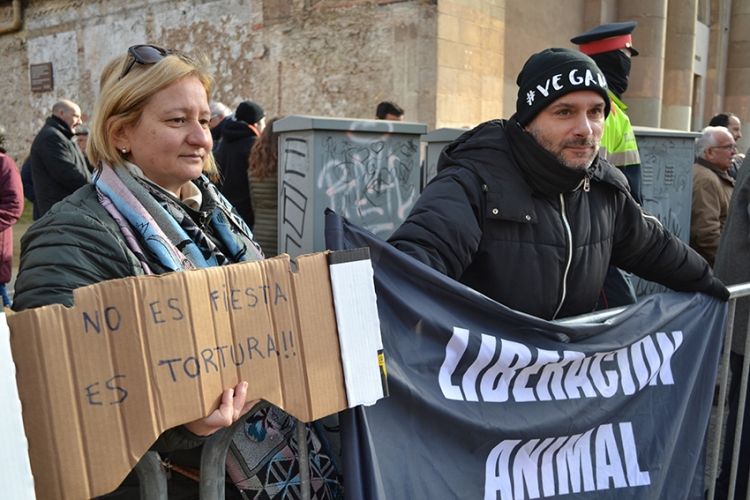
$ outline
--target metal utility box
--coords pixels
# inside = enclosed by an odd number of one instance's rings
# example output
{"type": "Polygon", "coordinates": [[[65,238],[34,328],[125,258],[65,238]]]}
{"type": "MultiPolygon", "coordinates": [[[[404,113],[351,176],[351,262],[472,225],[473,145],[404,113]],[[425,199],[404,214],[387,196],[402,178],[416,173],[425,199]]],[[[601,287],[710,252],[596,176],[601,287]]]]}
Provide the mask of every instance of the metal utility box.
{"type": "Polygon", "coordinates": [[[327,207],[351,221],[384,239],[388,238],[409,214],[420,193],[420,136],[428,131],[425,124],[378,120],[360,120],[292,115],[273,123],[273,130],[280,133],[278,161],[279,189],[278,194],[279,208],[278,253],[288,253],[291,257],[325,250],[324,225],[324,214],[327,207]]]}
{"type": "Polygon", "coordinates": [[[423,167],[422,187],[426,186],[429,182],[437,173],[437,165],[440,154],[445,147],[456,139],[461,135],[470,129],[444,128],[440,128],[429,132],[421,136],[421,140],[425,145],[425,155],[423,167]]]}
{"type": "MultiPolygon", "coordinates": [[[[642,127],[634,127],[643,172],[642,193],[644,208],[659,219],[662,225],[683,241],[689,245],[695,139],[701,135],[699,133],[642,127]]],[[[634,284],[638,298],[669,290],[663,286],[634,277],[634,284]]]]}

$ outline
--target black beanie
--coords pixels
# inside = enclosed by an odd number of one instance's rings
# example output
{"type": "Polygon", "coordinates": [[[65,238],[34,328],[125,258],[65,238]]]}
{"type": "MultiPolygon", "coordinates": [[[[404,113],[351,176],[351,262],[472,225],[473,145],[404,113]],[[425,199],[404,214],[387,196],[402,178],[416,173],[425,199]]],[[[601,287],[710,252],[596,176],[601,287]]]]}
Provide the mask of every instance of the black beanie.
{"type": "Polygon", "coordinates": [[[265,116],[265,110],[259,105],[251,101],[243,101],[237,108],[235,114],[236,119],[243,121],[251,125],[261,121],[265,116]]]}
{"type": "Polygon", "coordinates": [[[519,87],[516,109],[517,119],[520,124],[524,126],[531,122],[538,113],[561,96],[572,92],[587,90],[599,93],[605,101],[605,117],[610,111],[610,98],[607,92],[606,78],[590,57],[576,50],[561,48],[549,48],[533,55],[528,59],[518,77],[516,82],[519,87]]]}

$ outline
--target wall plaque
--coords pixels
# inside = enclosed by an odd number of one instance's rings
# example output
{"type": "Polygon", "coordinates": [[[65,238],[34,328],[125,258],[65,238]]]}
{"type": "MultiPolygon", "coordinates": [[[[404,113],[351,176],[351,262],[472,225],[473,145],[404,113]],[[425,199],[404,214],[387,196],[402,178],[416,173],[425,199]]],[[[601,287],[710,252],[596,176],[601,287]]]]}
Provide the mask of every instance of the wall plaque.
{"type": "Polygon", "coordinates": [[[31,91],[35,92],[41,92],[53,90],[53,69],[51,61],[45,63],[35,64],[31,64],[30,67],[31,91]]]}

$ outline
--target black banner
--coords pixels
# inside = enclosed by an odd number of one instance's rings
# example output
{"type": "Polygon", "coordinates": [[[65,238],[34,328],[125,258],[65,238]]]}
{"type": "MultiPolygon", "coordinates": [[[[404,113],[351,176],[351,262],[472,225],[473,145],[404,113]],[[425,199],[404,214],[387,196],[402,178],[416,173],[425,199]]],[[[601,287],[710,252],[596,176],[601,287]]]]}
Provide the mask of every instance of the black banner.
{"type": "Polygon", "coordinates": [[[670,293],[652,296],[604,323],[567,327],[515,312],[409,258],[378,238],[329,211],[326,222],[326,240],[330,250],[370,247],[391,396],[368,408],[359,407],[341,414],[345,486],[347,499],[485,499],[515,500],[540,498],[613,499],[703,499],[706,436],[727,309],[726,304],[703,294],[670,293]]]}

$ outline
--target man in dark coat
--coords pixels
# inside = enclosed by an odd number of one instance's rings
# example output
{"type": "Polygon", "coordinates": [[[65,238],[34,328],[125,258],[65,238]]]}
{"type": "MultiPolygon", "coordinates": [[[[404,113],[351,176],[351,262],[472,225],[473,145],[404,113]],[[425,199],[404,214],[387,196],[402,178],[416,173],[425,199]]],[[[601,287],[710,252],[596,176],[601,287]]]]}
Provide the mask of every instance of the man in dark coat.
{"type": "Polygon", "coordinates": [[[247,225],[252,229],[254,225],[254,217],[251,200],[247,171],[250,151],[265,127],[265,112],[261,106],[251,101],[244,101],[238,107],[235,113],[235,120],[228,121],[222,130],[222,143],[217,153],[216,158],[221,177],[217,184],[221,193],[225,196],[236,209],[247,225]]]}
{"type": "MultiPolygon", "coordinates": [[[[727,220],[721,233],[714,270],[717,276],[730,285],[750,282],[750,207],[750,149],[739,172],[728,210],[727,220]]],[[[741,297],[736,300],[736,305],[729,363],[732,376],[728,394],[729,410],[725,432],[721,469],[716,485],[715,499],[726,499],[728,493],[736,425],[738,416],[742,373],[750,312],[750,297],[741,297]]],[[[734,500],[745,499],[748,485],[748,476],[745,472],[750,468],[750,407],[746,406],[743,415],[737,478],[734,500]]],[[[750,384],[746,389],[750,393],[750,384]]]]}
{"type": "Polygon", "coordinates": [[[438,164],[438,174],[425,189],[405,222],[388,242],[426,264],[510,308],[548,320],[590,313],[595,307],[610,261],[620,268],[679,291],[703,291],[727,300],[729,293],[700,256],[663,227],[656,218],[642,210],[630,193],[625,175],[597,155],[610,102],[605,79],[591,57],[570,49],[547,49],[530,57],[517,79],[519,89],[516,114],[508,120],[493,120],[468,131],[444,150],[438,164]]]}
{"type": "Polygon", "coordinates": [[[91,177],[85,158],[74,138],[77,125],[81,125],[81,112],[78,105],[68,100],[60,100],[52,107],[52,116],[48,117],[44,126],[32,143],[30,156],[33,184],[40,215],[44,215],[53,205],[90,181],[91,177]]]}

